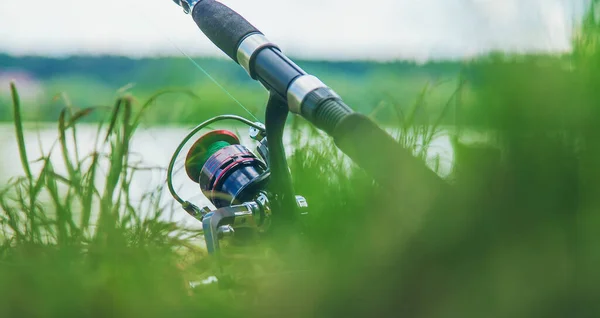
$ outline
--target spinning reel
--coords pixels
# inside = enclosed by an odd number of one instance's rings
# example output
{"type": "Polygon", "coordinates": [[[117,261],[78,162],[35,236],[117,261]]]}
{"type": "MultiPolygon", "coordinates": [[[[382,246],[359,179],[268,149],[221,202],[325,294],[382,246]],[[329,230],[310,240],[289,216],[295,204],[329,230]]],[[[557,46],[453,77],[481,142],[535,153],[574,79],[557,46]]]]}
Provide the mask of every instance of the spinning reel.
{"type": "MultiPolygon", "coordinates": [[[[220,241],[226,240],[230,242],[235,241],[242,243],[269,232],[273,222],[273,210],[277,210],[280,204],[274,205],[273,202],[280,201],[280,193],[271,191],[269,186],[273,177],[266,129],[263,124],[232,115],[216,116],[192,130],[175,151],[168,172],[168,185],[172,195],[190,215],[202,222],[202,228],[208,252],[214,255],[221,247],[220,241]],[[237,120],[249,126],[249,137],[257,143],[255,150],[256,154],[247,147],[241,144],[239,137],[229,130],[213,130],[199,137],[188,151],[185,162],[185,170],[188,177],[199,186],[202,193],[217,209],[212,211],[209,207],[200,208],[188,201],[183,201],[176,193],[172,185],[172,170],[176,159],[187,142],[197,133],[210,124],[221,120],[237,120]]],[[[306,214],[307,202],[303,197],[295,195],[295,211],[286,211],[290,213],[297,211],[301,214],[306,214]]]]}

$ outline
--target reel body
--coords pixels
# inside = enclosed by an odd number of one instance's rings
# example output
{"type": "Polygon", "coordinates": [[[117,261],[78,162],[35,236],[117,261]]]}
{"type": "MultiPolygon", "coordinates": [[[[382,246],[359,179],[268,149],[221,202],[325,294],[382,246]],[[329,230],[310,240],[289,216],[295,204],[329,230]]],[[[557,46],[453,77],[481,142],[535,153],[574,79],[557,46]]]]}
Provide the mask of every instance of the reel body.
{"type": "MultiPolygon", "coordinates": [[[[253,123],[248,133],[252,139],[258,142],[256,149],[258,156],[240,142],[239,136],[228,130],[213,130],[201,136],[188,151],[185,162],[185,168],[188,178],[199,185],[201,191],[216,208],[214,211],[207,207],[200,209],[188,201],[184,201],[176,195],[171,183],[172,164],[169,169],[169,188],[174,196],[188,213],[201,221],[208,253],[215,254],[220,248],[220,239],[243,243],[258,235],[267,233],[271,227],[273,203],[278,197],[268,190],[271,179],[271,172],[269,164],[269,150],[266,135],[266,129],[261,124],[253,123]]],[[[204,126],[220,119],[216,117],[197,127],[180,145],[172,159],[172,163],[187,140],[204,126]]],[[[305,214],[307,207],[306,200],[301,196],[294,196],[299,211],[305,214]]],[[[227,114],[227,119],[238,119],[227,114]]]]}

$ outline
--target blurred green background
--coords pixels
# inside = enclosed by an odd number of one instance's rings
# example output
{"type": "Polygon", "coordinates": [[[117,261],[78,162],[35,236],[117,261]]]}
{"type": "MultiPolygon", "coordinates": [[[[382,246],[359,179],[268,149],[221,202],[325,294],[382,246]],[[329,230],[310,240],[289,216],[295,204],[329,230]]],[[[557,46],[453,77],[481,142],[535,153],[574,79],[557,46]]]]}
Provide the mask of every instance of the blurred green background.
{"type": "MultiPolygon", "coordinates": [[[[161,104],[145,114],[145,122],[149,124],[193,124],[212,116],[225,113],[244,114],[241,108],[200,70],[186,58],[142,58],[136,59],[115,56],[95,57],[85,56],[61,58],[35,57],[15,57],[0,54],[0,78],[6,88],[10,79],[14,78],[21,87],[21,95],[28,98],[23,100],[28,121],[55,121],[64,105],[62,100],[56,97],[66,92],[72,104],[82,108],[111,104],[119,90],[129,92],[142,100],[161,90],[171,88],[187,89],[202,98],[190,105],[189,97],[181,94],[173,94],[160,100],[161,104]]],[[[422,65],[411,62],[392,62],[386,63],[362,61],[337,62],[294,60],[310,74],[317,74],[341,95],[356,110],[367,114],[380,108],[379,120],[389,119],[389,108],[380,106],[391,105],[409,109],[426,84],[439,86],[434,92],[436,107],[441,108],[455,88],[459,73],[465,66],[460,62],[432,62],[422,65]]],[[[260,84],[250,79],[243,69],[229,60],[214,58],[198,58],[195,62],[254,114],[262,118],[266,100],[266,93],[260,84]]],[[[9,95],[4,93],[0,114],[3,121],[11,121],[9,95]]]]}

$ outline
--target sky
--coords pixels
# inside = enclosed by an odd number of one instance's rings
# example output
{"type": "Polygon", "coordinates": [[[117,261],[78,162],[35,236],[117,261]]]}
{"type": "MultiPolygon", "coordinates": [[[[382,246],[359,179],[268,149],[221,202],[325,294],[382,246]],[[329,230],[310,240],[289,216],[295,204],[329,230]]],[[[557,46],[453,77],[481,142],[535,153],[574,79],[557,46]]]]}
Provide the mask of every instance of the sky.
{"type": "MultiPolygon", "coordinates": [[[[584,10],[587,0],[301,0],[221,0],[244,16],[287,54],[295,57],[334,60],[362,59],[379,60],[401,60],[459,59],[499,49],[516,52],[538,51],[551,52],[562,52],[570,50],[570,38],[576,21],[584,10]]],[[[185,14],[172,0],[37,0],[33,1],[11,0],[0,0],[0,52],[15,55],[37,55],[60,56],[76,54],[112,54],[136,57],[161,55],[225,56],[201,33],[190,16],[185,14]]]]}

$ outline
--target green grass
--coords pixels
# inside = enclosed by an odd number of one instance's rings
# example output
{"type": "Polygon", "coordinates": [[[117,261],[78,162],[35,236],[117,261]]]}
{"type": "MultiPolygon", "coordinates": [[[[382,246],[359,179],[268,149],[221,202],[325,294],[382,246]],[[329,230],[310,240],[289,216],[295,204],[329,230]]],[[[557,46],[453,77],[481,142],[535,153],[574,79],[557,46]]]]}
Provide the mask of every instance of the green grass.
{"type": "Polygon", "coordinates": [[[33,171],[24,143],[20,102],[16,88],[13,84],[12,89],[16,133],[24,176],[12,179],[0,192],[0,204],[2,212],[0,216],[0,274],[1,316],[6,317],[135,316],[139,315],[159,317],[176,313],[190,316],[217,311],[220,298],[209,307],[204,299],[211,299],[211,295],[203,296],[203,301],[194,301],[186,282],[202,271],[197,270],[192,273],[183,270],[191,255],[198,258],[204,254],[189,241],[198,234],[159,219],[172,207],[159,205],[160,189],[147,194],[141,202],[131,200],[129,190],[131,181],[139,168],[129,160],[129,144],[138,122],[132,110],[132,98],[126,96],[118,99],[106,122],[98,124],[98,133],[95,142],[96,146],[94,151],[80,158],[77,149],[68,150],[68,144],[78,145],[76,130],[78,120],[99,109],[76,110],[70,107],[64,109],[58,122],[59,138],[48,154],[33,160],[44,164],[40,172],[33,171]],[[58,164],[51,159],[52,152],[60,153],[67,171],[63,176],[53,169],[58,164]]]}

